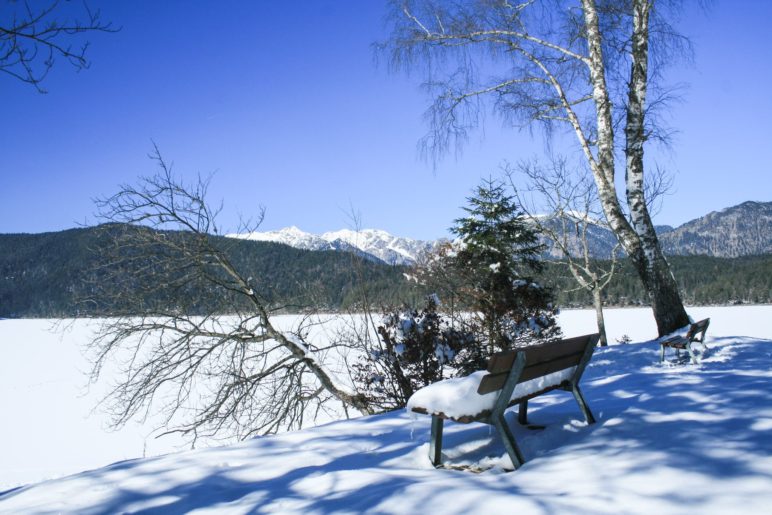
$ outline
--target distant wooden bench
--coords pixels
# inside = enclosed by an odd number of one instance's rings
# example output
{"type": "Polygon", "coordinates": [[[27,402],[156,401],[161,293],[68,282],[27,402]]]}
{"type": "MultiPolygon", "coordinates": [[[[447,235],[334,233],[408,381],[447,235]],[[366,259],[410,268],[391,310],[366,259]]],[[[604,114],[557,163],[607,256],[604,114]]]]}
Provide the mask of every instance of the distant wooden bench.
{"type": "Polygon", "coordinates": [[[680,350],[686,349],[690,356],[692,363],[697,364],[698,362],[697,357],[692,347],[693,343],[697,342],[701,344],[703,348],[703,352],[707,350],[707,346],[704,342],[706,332],[710,323],[709,318],[691,324],[685,336],[676,335],[668,338],[660,342],[661,348],[661,357],[660,362],[664,362],[665,350],[668,347],[675,349],[678,356],[680,350]]]}
{"type": "Polygon", "coordinates": [[[587,422],[591,425],[595,420],[579,388],[579,382],[599,340],[598,333],[528,347],[500,352],[491,357],[486,372],[479,372],[463,378],[447,379],[421,389],[413,395],[408,403],[408,408],[415,412],[432,415],[431,434],[429,457],[436,468],[441,466],[443,422],[447,419],[463,423],[482,422],[496,427],[515,469],[519,468],[525,460],[504,417],[505,409],[519,403],[518,423],[526,425],[528,400],[550,391],[560,389],[572,392],[587,422]],[[450,399],[453,404],[443,408],[441,402],[432,402],[433,399],[450,399]],[[476,394],[470,386],[475,381],[479,381],[476,394]],[[465,398],[454,397],[453,392],[461,392],[465,398]]]}

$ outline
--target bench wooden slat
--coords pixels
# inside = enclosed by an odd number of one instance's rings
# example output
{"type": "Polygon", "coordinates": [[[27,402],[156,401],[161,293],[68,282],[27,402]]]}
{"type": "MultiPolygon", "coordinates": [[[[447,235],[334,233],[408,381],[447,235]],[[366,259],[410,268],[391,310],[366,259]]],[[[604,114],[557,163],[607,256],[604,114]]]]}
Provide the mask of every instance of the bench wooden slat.
{"type": "Polygon", "coordinates": [[[537,346],[514,349],[497,353],[491,357],[487,371],[493,374],[506,372],[511,368],[518,351],[522,351],[526,352],[526,360],[527,366],[557,359],[561,357],[583,352],[591,335],[582,336],[571,338],[537,346]]]}
{"type": "MultiPolygon", "coordinates": [[[[578,365],[583,353],[583,348],[582,351],[555,359],[551,361],[545,361],[531,365],[527,364],[519,378],[518,384],[578,365]]],[[[485,394],[502,389],[507,379],[508,371],[495,374],[491,373],[483,377],[478,388],[478,394],[485,394]]]]}
{"type": "Polygon", "coordinates": [[[710,319],[709,318],[697,322],[693,324],[691,324],[686,336],[686,340],[695,341],[697,334],[702,333],[701,338],[698,340],[701,341],[704,339],[704,335],[710,323],[710,319]]]}
{"type": "Polygon", "coordinates": [[[688,345],[689,341],[686,339],[681,337],[677,337],[661,342],[662,346],[681,349],[686,349],[688,345]]]}

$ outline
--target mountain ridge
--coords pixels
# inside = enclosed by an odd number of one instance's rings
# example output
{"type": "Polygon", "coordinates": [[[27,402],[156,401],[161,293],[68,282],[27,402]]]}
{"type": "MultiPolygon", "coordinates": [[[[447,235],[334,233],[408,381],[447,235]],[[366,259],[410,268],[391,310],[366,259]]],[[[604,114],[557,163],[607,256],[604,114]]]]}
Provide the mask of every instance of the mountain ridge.
{"type": "Polygon", "coordinates": [[[661,236],[663,250],[666,254],[689,255],[708,255],[716,257],[736,257],[772,253],[772,202],[746,201],[740,204],[709,213],[679,226],[661,236]]]}
{"type": "Polygon", "coordinates": [[[363,229],[358,231],[347,229],[326,232],[319,235],[303,231],[294,225],[278,230],[263,232],[253,232],[241,234],[228,234],[227,237],[256,241],[269,241],[286,244],[304,250],[333,250],[354,252],[366,258],[375,259],[390,265],[410,265],[416,262],[421,254],[434,248],[442,240],[428,241],[396,236],[379,229],[363,229]]]}
{"type": "MultiPolygon", "coordinates": [[[[772,253],[772,202],[748,201],[713,212],[675,227],[666,225],[655,226],[666,255],[705,255],[715,257],[739,257],[772,253]]],[[[391,265],[411,265],[417,262],[422,254],[437,247],[444,239],[429,241],[395,236],[383,230],[375,229],[329,231],[318,235],[303,231],[294,225],[280,230],[226,235],[234,238],[281,243],[305,250],[332,250],[354,252],[366,258],[379,260],[391,265]]],[[[609,258],[617,240],[611,231],[598,224],[592,224],[588,233],[592,256],[598,258],[609,258]]],[[[550,241],[544,240],[548,247],[544,257],[559,258],[561,253],[550,241]]]]}

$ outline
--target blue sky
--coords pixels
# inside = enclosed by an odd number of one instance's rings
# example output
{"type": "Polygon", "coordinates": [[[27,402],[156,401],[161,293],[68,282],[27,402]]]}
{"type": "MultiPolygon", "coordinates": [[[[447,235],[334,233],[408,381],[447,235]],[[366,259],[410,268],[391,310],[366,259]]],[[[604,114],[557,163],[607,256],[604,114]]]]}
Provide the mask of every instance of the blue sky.
{"type": "MultiPolygon", "coordinates": [[[[221,220],[226,229],[235,228],[239,215],[253,216],[261,205],[267,209],[264,231],[294,225],[312,233],[351,227],[351,212],[359,213],[363,227],[375,227],[403,236],[427,239],[443,236],[479,179],[496,173],[502,163],[543,153],[543,143],[490,119],[484,131],[473,135],[460,158],[448,157],[435,168],[420,159],[415,145],[427,129],[421,117],[429,101],[419,86],[419,78],[395,74],[376,64],[370,44],[385,37],[384,6],[381,1],[309,1],[301,2],[91,2],[122,30],[116,34],[91,36],[90,69],[78,73],[60,62],[43,84],[50,92],[44,96],[22,83],[0,75],[3,122],[0,128],[0,232],[38,232],[59,230],[94,221],[92,198],[113,193],[121,183],[132,183],[155,170],[147,156],[154,140],[181,176],[215,172],[211,190],[212,200],[226,204],[221,220]]],[[[669,74],[670,81],[688,83],[683,102],[671,108],[669,123],[678,131],[671,150],[650,154],[675,174],[673,189],[655,222],[674,225],[746,200],[772,201],[769,150],[772,140],[772,60],[771,1],[715,2],[708,12],[688,9],[680,28],[693,39],[696,52],[694,66],[681,66],[669,74]]]]}

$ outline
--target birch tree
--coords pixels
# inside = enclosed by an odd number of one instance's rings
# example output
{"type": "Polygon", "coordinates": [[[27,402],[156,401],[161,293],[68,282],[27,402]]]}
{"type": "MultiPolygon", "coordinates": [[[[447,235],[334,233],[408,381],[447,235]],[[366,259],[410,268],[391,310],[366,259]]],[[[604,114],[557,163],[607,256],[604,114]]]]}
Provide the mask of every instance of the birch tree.
{"type": "MultiPolygon", "coordinates": [[[[121,367],[115,385],[106,400],[117,427],[133,417],[157,411],[165,414],[164,429],[196,438],[203,435],[247,436],[301,427],[305,418],[323,409],[331,398],[367,414],[370,410],[362,396],[345,384],[324,359],[334,343],[309,340],[308,325],[301,323],[294,331],[276,328],[263,290],[265,282],[258,276],[248,275],[229,258],[228,238],[222,238],[216,220],[219,208],[207,202],[208,180],[200,178],[190,185],[178,179],[156,149],[152,157],[158,165],[158,173],[142,179],[137,186],[125,185],[116,194],[96,201],[105,243],[98,249],[104,265],[94,271],[93,296],[109,310],[110,317],[103,319],[90,346],[95,360],[92,377],[96,382],[104,368],[121,367]]],[[[248,228],[254,231],[263,216],[248,228]]]]}
{"type": "Polygon", "coordinates": [[[689,323],[675,280],[663,254],[647,206],[644,188],[644,144],[667,135],[658,128],[655,108],[663,104],[669,95],[657,86],[662,66],[688,46],[670,25],[666,16],[677,8],[676,2],[648,0],[530,0],[515,3],[507,0],[472,0],[465,2],[437,2],[430,0],[393,0],[392,5],[392,34],[385,45],[397,69],[423,69],[428,71],[426,85],[434,99],[426,115],[431,129],[423,141],[423,148],[436,156],[459,146],[480,123],[489,107],[508,123],[518,126],[539,124],[549,132],[564,128],[574,139],[593,178],[606,220],[633,264],[647,292],[660,335],[669,333],[689,323]],[[617,172],[624,173],[624,195],[617,191],[617,172]]]}

